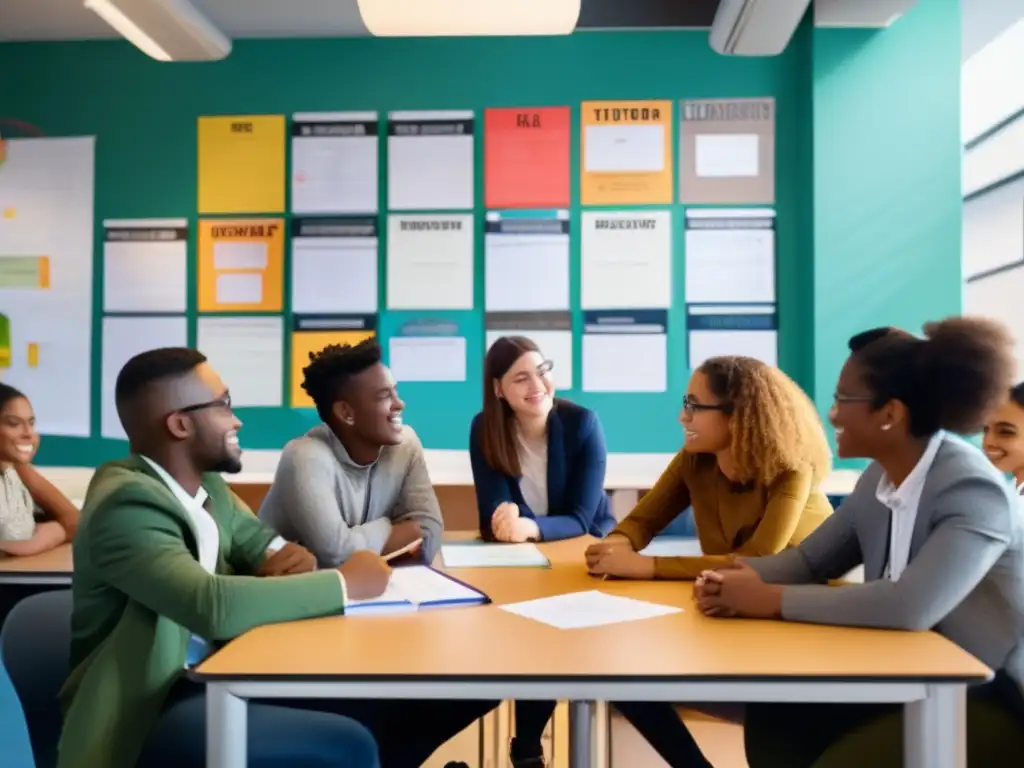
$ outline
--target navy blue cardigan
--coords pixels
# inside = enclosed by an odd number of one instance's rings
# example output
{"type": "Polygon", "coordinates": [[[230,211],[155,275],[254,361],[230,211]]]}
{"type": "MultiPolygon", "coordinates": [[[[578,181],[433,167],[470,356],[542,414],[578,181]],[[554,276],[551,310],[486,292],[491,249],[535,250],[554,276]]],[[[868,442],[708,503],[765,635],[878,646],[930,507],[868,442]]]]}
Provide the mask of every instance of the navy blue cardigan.
{"type": "Polygon", "coordinates": [[[559,540],[588,534],[603,537],[614,527],[615,522],[604,486],[607,457],[607,449],[599,419],[594,412],[566,400],[558,400],[548,419],[547,485],[548,515],[537,517],[526,503],[520,489],[519,478],[511,477],[489,466],[484,458],[482,446],[483,415],[479,414],[473,419],[470,435],[470,455],[478,507],[480,531],[485,539],[493,539],[490,522],[494,511],[501,503],[512,502],[518,505],[521,515],[536,520],[542,540],[559,540]]]}

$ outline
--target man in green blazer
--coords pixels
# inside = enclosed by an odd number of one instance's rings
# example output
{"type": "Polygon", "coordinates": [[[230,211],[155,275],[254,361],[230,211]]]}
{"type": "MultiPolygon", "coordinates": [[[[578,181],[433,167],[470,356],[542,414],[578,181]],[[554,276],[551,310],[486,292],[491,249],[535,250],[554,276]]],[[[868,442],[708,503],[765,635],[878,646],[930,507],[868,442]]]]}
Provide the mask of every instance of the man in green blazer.
{"type": "MultiPolygon", "coordinates": [[[[386,587],[391,569],[375,552],[356,552],[341,568],[315,571],[315,558],[302,547],[282,541],[244,506],[218,474],[240,472],[239,421],[234,415],[228,390],[201,353],[186,348],[165,348],[142,353],[128,362],[118,376],[115,395],[119,416],[131,443],[131,457],[100,466],[89,486],[74,547],[71,672],[60,695],[64,721],[57,768],[191,768],[206,765],[203,751],[205,724],[204,688],[185,679],[184,670],[220,643],[262,624],[341,614],[347,600],[379,596],[386,587]]],[[[273,753],[286,767],[328,765],[344,768],[413,768],[427,759],[434,749],[495,705],[482,702],[420,703],[316,700],[312,702],[249,702],[251,756],[273,753]],[[434,712],[429,732],[418,726],[424,712],[434,712]],[[315,742],[325,764],[308,753],[315,742]],[[379,739],[390,730],[390,741],[379,739]]]]}

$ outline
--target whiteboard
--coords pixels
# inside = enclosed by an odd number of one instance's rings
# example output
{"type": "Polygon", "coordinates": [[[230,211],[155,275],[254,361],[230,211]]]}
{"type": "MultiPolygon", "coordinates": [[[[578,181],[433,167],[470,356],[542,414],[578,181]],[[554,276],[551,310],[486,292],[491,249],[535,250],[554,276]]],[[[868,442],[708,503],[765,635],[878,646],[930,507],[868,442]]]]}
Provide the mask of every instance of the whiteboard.
{"type": "Polygon", "coordinates": [[[965,279],[1024,260],[1024,177],[963,203],[963,216],[962,266],[965,279]]]}
{"type": "Polygon", "coordinates": [[[1021,305],[1024,294],[1024,263],[1020,266],[966,283],[964,293],[964,314],[987,317],[1000,321],[1008,326],[1016,341],[1015,355],[1017,359],[1017,368],[1016,381],[1024,380],[1024,369],[1021,364],[1024,359],[1024,310],[1021,305]]]}

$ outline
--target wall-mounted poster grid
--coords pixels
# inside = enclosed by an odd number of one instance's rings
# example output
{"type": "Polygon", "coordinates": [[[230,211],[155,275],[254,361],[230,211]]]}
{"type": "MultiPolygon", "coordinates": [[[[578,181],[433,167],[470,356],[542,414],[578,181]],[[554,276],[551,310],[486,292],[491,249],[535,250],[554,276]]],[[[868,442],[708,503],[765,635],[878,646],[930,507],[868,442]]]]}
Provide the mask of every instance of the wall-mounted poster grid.
{"type": "Polygon", "coordinates": [[[103,288],[104,312],[109,313],[185,313],[187,308],[187,265],[188,221],[183,219],[133,219],[104,221],[103,288]]]}
{"type": "Polygon", "coordinates": [[[392,211],[450,210],[471,210],[474,206],[474,141],[475,121],[473,111],[398,111],[388,113],[388,208],[392,211]]]}
{"type": "Polygon", "coordinates": [[[487,312],[485,318],[486,327],[485,350],[489,350],[497,339],[506,336],[524,336],[533,341],[539,348],[542,356],[553,363],[552,377],[557,390],[568,390],[573,388],[573,338],[571,313],[567,311],[546,312],[487,312]]]}
{"type": "Polygon", "coordinates": [[[756,304],[746,305],[734,304],[730,305],[690,305],[687,309],[689,367],[693,371],[709,358],[723,355],[752,357],[772,366],[778,366],[778,330],[776,305],[772,304],[756,304]]]}
{"type": "Polygon", "coordinates": [[[388,363],[397,382],[464,382],[467,378],[467,339],[461,334],[458,322],[425,317],[404,322],[388,337],[388,363]]]}
{"type": "Polygon", "coordinates": [[[377,112],[294,113],[291,126],[291,211],[297,214],[373,214],[378,211],[378,184],[379,120],[377,112]]]}
{"type": "Polygon", "coordinates": [[[707,100],[683,101],[681,105],[679,164],[680,202],[686,204],[773,204],[775,200],[775,100],[770,98],[763,99],[707,100]]]}
{"type": "Polygon", "coordinates": [[[521,211],[487,212],[485,224],[485,307],[488,312],[522,312],[568,310],[570,306],[570,259],[569,214],[567,210],[521,211]]]}
{"type": "Polygon", "coordinates": [[[203,313],[228,312],[281,312],[283,305],[283,268],[284,220],[279,218],[261,219],[200,219],[198,230],[198,312],[203,313]]]}
{"type": "Polygon", "coordinates": [[[667,341],[668,311],[661,309],[584,311],[584,331],[582,343],[582,389],[586,392],[629,393],[644,393],[665,392],[667,388],[667,341]]]}
{"type": "Polygon", "coordinates": [[[776,302],[776,262],[775,211],[771,209],[731,209],[691,208],[686,210],[684,234],[686,262],[685,291],[687,304],[767,303],[776,302]]]}
{"type": "Polygon", "coordinates": [[[303,315],[297,314],[292,317],[290,373],[289,380],[290,402],[291,408],[311,408],[315,405],[302,386],[304,378],[303,369],[310,364],[310,356],[321,351],[329,345],[355,345],[377,334],[377,318],[376,314],[350,315],[303,315]]]}
{"type": "Polygon", "coordinates": [[[378,310],[378,222],[376,217],[339,217],[325,218],[292,218],[291,223],[291,312],[298,314],[375,314],[378,310]]]}
{"type": "Polygon", "coordinates": [[[580,174],[580,197],[582,205],[624,205],[669,204],[673,202],[673,194],[672,101],[585,101],[581,105],[580,174]]]}
{"type": "Polygon", "coordinates": [[[567,207],[570,203],[571,129],[570,107],[491,108],[484,111],[484,160],[485,206],[490,209],[567,207]]]}

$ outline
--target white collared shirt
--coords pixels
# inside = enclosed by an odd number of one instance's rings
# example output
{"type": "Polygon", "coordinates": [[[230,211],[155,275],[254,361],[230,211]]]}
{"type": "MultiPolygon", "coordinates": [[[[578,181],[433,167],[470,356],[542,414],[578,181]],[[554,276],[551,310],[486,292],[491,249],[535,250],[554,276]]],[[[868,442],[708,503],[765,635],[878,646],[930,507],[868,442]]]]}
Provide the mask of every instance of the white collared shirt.
{"type": "Polygon", "coordinates": [[[892,581],[898,580],[908,564],[912,538],[919,506],[926,479],[939,448],[944,440],[944,436],[941,432],[934,435],[930,440],[923,455],[910,473],[898,488],[893,485],[887,475],[883,474],[879,481],[875,498],[891,510],[890,542],[888,563],[885,576],[892,581]]]}

